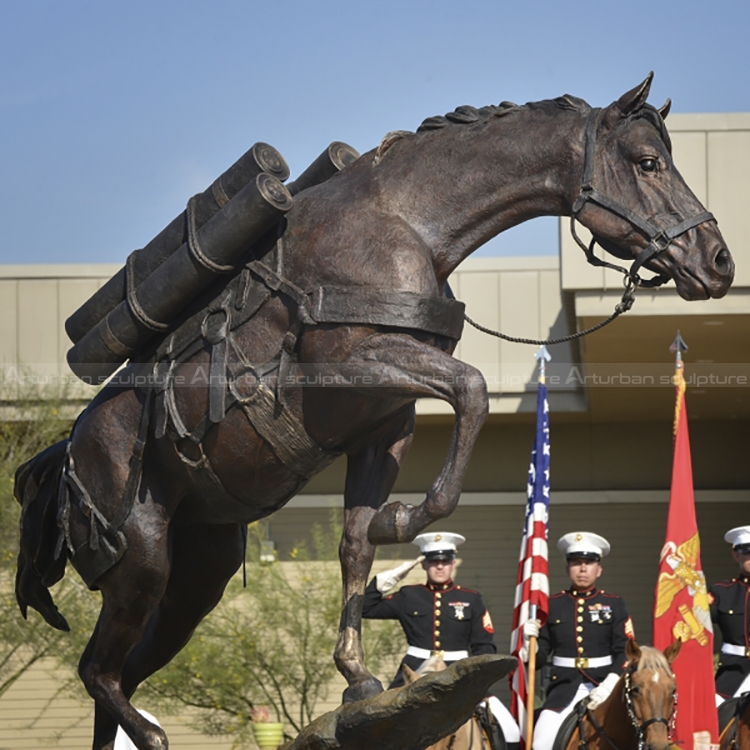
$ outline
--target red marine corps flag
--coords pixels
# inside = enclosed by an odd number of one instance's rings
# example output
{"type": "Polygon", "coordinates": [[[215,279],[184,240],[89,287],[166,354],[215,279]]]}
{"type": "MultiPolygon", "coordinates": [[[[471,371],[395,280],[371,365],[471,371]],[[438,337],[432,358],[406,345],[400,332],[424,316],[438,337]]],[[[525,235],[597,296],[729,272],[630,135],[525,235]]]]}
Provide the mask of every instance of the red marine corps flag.
{"type": "Polygon", "coordinates": [[[718,741],[718,723],[715,699],[713,656],[713,634],[709,610],[709,598],[700,559],[700,545],[695,510],[687,416],[685,405],[685,385],[681,352],[687,349],[679,334],[671,348],[676,352],[676,403],[674,423],[674,451],[671,490],[665,543],[662,550],[659,574],[655,596],[653,627],[654,645],[662,650],[679,637],[683,642],[681,653],[672,666],[676,676],[678,700],[675,731],[672,741],[684,750],[698,750],[718,741]]]}

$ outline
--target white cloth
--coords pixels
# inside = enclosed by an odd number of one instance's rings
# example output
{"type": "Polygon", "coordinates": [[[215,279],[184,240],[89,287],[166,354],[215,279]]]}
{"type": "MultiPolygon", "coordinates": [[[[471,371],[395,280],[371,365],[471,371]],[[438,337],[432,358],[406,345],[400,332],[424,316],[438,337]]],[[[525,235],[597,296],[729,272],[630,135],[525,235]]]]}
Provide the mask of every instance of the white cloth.
{"type": "MultiPolygon", "coordinates": [[[[745,678],[732,697],[738,697],[744,693],[750,691],[750,674],[745,677],[745,678]]],[[[720,706],[726,699],[722,696],[717,693],[716,696],[716,707],[720,706]]]]}
{"type": "Polygon", "coordinates": [[[487,701],[489,707],[501,728],[506,743],[516,743],[520,742],[520,730],[515,720],[509,711],[496,696],[488,696],[487,701]]]}
{"type": "Polygon", "coordinates": [[[572,701],[560,711],[546,710],[542,711],[534,729],[532,750],[550,750],[553,746],[557,734],[564,720],[573,710],[577,702],[588,695],[595,686],[589,682],[584,682],[579,687],[572,701]]]}
{"type": "MultiPolygon", "coordinates": [[[[120,725],[118,727],[117,733],[116,735],[113,750],[138,750],[137,746],[132,741],[120,725]]],[[[157,726],[162,727],[156,718],[145,710],[136,709],[142,716],[157,726]]]]}

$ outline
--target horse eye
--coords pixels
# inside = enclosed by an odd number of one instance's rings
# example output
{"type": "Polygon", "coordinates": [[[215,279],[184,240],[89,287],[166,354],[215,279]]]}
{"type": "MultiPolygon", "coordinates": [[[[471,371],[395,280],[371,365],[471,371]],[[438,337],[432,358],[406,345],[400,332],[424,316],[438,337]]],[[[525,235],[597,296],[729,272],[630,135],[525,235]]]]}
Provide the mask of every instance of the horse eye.
{"type": "Polygon", "coordinates": [[[641,169],[645,172],[653,172],[657,170],[657,160],[653,158],[644,158],[639,162],[641,169]]]}
{"type": "Polygon", "coordinates": [[[636,695],[640,695],[641,691],[640,687],[636,686],[633,686],[630,692],[636,695]]]}

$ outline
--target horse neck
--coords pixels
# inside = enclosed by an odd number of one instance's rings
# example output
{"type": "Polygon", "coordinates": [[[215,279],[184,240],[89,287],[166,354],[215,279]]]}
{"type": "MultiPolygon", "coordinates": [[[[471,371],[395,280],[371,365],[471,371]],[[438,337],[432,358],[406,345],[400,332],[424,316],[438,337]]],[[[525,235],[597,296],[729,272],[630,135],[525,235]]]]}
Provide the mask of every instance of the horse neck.
{"type": "Polygon", "coordinates": [[[392,211],[399,214],[432,252],[436,277],[443,282],[467,256],[490,239],[506,229],[538,216],[569,214],[582,180],[586,112],[561,109],[549,103],[521,107],[505,115],[470,125],[449,125],[439,131],[417,135],[407,139],[383,159],[378,177],[384,200],[392,211]]]}
{"type": "MultiPolygon", "coordinates": [[[[627,710],[624,693],[624,682],[621,678],[616,684],[608,698],[593,711],[594,718],[599,725],[619,750],[637,750],[637,737],[631,720],[627,710]]],[[[600,737],[595,747],[604,750],[612,750],[612,746],[606,738],[600,737]]]]}

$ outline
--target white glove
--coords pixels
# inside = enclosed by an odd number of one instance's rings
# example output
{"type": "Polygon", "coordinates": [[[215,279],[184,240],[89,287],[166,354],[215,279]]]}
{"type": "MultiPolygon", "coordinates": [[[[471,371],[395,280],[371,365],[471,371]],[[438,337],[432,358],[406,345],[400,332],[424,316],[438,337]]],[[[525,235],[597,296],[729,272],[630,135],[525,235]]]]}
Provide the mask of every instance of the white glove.
{"type": "MultiPolygon", "coordinates": [[[[519,658],[524,662],[528,662],[530,654],[530,638],[533,637],[538,639],[541,627],[540,621],[536,619],[529,619],[524,623],[522,636],[523,642],[521,649],[519,651],[519,658]]],[[[535,650],[539,645],[535,643],[535,650]]]]}
{"type": "Polygon", "coordinates": [[[377,590],[383,595],[395,587],[414,567],[422,562],[425,558],[420,555],[416,560],[405,562],[393,569],[382,572],[375,576],[376,586],[377,590]]]}
{"type": "Polygon", "coordinates": [[[602,704],[609,696],[620,678],[619,674],[609,673],[603,681],[589,693],[589,699],[588,708],[593,709],[602,704]]]}

